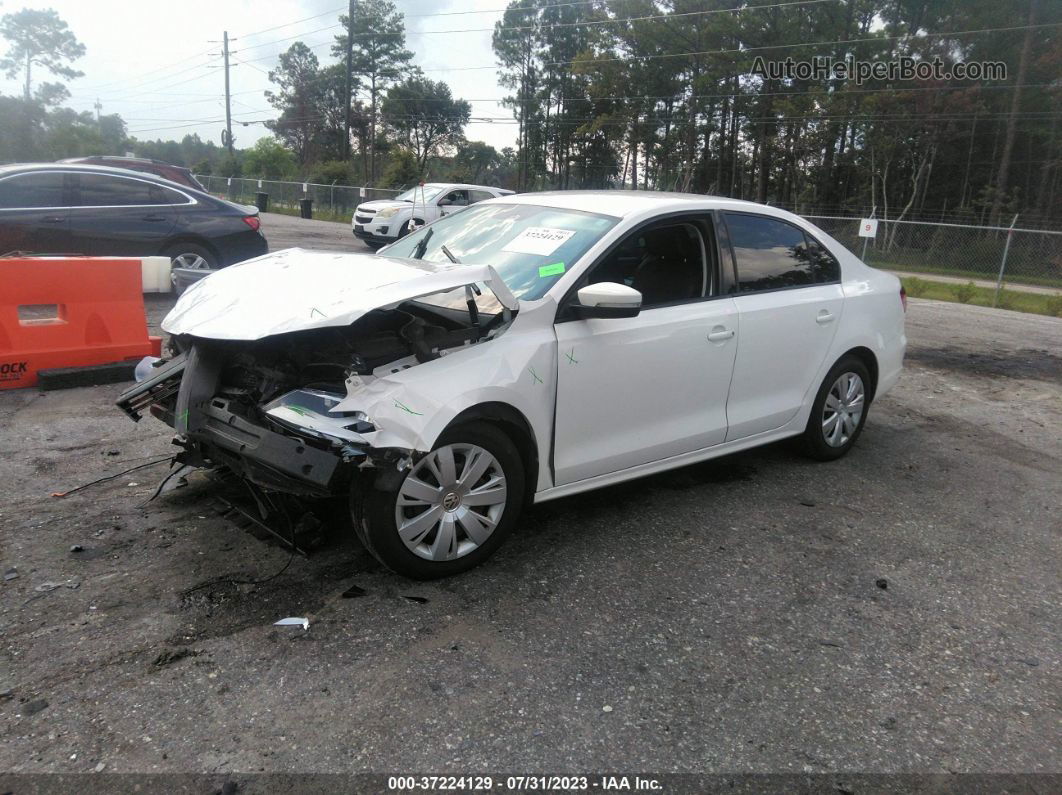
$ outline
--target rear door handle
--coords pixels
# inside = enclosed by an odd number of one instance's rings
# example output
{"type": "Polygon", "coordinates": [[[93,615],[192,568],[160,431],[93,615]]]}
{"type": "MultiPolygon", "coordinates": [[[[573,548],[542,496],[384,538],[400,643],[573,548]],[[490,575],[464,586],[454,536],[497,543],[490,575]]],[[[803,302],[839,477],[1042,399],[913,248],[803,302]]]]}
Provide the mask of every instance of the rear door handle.
{"type": "Polygon", "coordinates": [[[153,222],[166,220],[165,216],[157,215],[151,214],[153,215],[147,215],[142,217],[142,220],[153,222]]]}
{"type": "Polygon", "coordinates": [[[818,314],[816,321],[819,325],[824,325],[833,321],[835,317],[835,315],[827,310],[821,310],[818,314]]]}
{"type": "Polygon", "coordinates": [[[732,338],[735,336],[735,331],[721,326],[717,326],[708,334],[707,339],[711,342],[722,342],[732,338]]]}
{"type": "Polygon", "coordinates": [[[47,216],[42,219],[42,223],[54,224],[61,223],[65,222],[66,218],[62,216],[47,216]]]}

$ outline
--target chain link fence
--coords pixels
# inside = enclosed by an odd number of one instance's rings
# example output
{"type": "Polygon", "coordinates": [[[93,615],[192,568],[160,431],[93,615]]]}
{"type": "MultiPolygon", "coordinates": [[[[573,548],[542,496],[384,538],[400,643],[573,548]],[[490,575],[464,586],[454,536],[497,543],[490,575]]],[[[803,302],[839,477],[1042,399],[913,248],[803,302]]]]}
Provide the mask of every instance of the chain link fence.
{"type": "MultiPolygon", "coordinates": [[[[803,214],[810,220],[873,266],[888,270],[1013,285],[1031,285],[1062,290],[1062,232],[1018,227],[979,226],[927,221],[888,221],[879,219],[876,238],[858,237],[860,219],[846,216],[803,214]]],[[[393,198],[401,191],[347,185],[196,175],[209,193],[238,203],[254,204],[257,193],[267,193],[270,210],[297,212],[303,199],[313,199],[314,217],[348,222],[358,204],[369,200],[393,198]]]]}
{"type": "Polygon", "coordinates": [[[870,265],[881,269],[1014,285],[1021,284],[1062,289],[1062,231],[1037,230],[1017,227],[977,226],[919,221],[887,221],[879,219],[875,238],[859,238],[860,219],[836,216],[804,215],[807,219],[835,238],[870,265]]]}
{"type": "Polygon", "coordinates": [[[397,190],[341,185],[245,178],[195,175],[210,194],[241,204],[255,204],[256,193],[267,193],[270,210],[299,211],[301,199],[312,199],[315,217],[349,221],[357,205],[367,201],[392,198],[402,192],[397,190]]]}

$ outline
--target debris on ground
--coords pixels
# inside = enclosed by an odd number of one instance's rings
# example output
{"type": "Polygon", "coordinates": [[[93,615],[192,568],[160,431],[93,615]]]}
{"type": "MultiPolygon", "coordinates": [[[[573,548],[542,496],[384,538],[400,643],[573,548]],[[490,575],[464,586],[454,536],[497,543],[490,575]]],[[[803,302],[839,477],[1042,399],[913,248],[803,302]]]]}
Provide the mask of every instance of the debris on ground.
{"type": "Polygon", "coordinates": [[[78,553],[84,551],[84,547],[79,544],[75,544],[70,547],[70,553],[78,553]]]}
{"type": "Polygon", "coordinates": [[[185,658],[198,656],[201,652],[185,647],[178,649],[165,650],[158,655],[151,665],[158,667],[163,667],[169,665],[185,658]]]}
{"type": "Polygon", "coordinates": [[[427,604],[430,600],[425,597],[414,595],[402,595],[403,598],[409,601],[422,604],[427,604]]]}
{"type": "Polygon", "coordinates": [[[274,626],[302,626],[303,630],[308,630],[309,626],[309,619],[302,617],[287,617],[289,618],[284,618],[274,623],[274,626]]]}
{"type": "Polygon", "coordinates": [[[61,587],[65,587],[71,589],[77,589],[80,585],[80,580],[70,579],[62,582],[55,582],[51,581],[45,582],[37,586],[35,590],[43,593],[55,590],[61,587]]]}
{"type": "Polygon", "coordinates": [[[875,581],[876,586],[880,589],[885,590],[888,588],[888,580],[884,578],[880,578],[875,581]]]}
{"type": "Polygon", "coordinates": [[[16,568],[11,568],[4,572],[4,580],[7,581],[13,580],[18,578],[19,574],[16,568]]]}
{"type": "Polygon", "coordinates": [[[364,589],[355,584],[350,586],[347,590],[342,593],[341,597],[346,599],[357,598],[363,596],[367,593],[364,589]]]}
{"type": "Polygon", "coordinates": [[[27,716],[36,714],[44,710],[49,706],[49,702],[44,699],[37,699],[24,703],[21,708],[21,713],[27,716]]]}

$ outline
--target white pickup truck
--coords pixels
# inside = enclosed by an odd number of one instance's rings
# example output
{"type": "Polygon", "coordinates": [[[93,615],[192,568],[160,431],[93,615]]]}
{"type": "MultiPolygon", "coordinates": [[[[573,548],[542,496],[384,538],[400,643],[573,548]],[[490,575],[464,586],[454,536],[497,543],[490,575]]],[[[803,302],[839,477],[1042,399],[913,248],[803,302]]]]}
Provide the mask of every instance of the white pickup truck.
{"type": "Polygon", "coordinates": [[[513,191],[489,186],[443,183],[427,183],[401,193],[393,199],[369,201],[358,206],[352,219],[353,235],[375,248],[391,243],[407,234],[412,227],[431,222],[444,215],[459,211],[473,204],[489,199],[512,194],[513,191]]]}

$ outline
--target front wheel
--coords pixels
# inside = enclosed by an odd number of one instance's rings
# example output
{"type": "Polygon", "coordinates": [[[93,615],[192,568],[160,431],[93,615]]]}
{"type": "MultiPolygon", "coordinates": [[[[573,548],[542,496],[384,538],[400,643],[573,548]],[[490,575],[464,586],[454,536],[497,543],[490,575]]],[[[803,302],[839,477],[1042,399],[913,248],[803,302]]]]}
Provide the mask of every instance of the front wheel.
{"type": "Polygon", "coordinates": [[[520,454],[507,435],[485,423],[470,423],[445,431],[435,448],[403,474],[395,487],[382,489],[376,484],[368,484],[356,498],[361,506],[355,505],[354,519],[365,547],[384,565],[399,574],[416,579],[432,579],[457,574],[478,565],[495,552],[514,527],[522,508],[525,476],[520,454]]]}
{"type": "Polygon", "coordinates": [[[871,382],[866,366],[856,356],[844,356],[828,373],[819,389],[802,439],[804,451],[811,457],[823,461],[835,460],[846,454],[855,443],[864,426],[871,398],[870,388],[871,382]]]}

